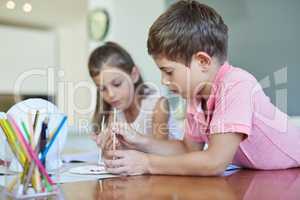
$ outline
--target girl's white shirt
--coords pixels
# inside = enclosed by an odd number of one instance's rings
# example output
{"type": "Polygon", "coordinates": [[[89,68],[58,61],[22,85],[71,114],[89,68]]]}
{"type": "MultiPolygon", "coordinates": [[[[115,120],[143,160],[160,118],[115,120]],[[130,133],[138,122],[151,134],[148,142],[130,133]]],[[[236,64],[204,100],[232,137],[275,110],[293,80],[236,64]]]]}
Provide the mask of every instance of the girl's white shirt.
{"type": "MultiPolygon", "coordinates": [[[[139,113],[135,120],[131,123],[128,124],[132,125],[130,126],[140,133],[151,136],[153,129],[153,123],[152,125],[154,110],[155,112],[155,107],[157,103],[162,96],[161,96],[157,94],[159,93],[155,92],[145,97],[141,102],[139,113]]],[[[168,126],[169,131],[168,138],[171,139],[182,139],[182,134],[178,127],[174,118],[170,111],[169,113],[168,126]]],[[[128,123],[123,112],[118,112],[117,115],[117,121],[123,123],[128,123]]]]}

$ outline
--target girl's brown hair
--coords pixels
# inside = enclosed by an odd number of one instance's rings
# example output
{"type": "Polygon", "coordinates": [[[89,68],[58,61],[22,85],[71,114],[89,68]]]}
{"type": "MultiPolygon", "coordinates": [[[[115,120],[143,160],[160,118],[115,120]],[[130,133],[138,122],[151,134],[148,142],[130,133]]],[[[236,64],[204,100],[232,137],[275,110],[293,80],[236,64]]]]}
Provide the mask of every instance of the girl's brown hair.
{"type": "MultiPolygon", "coordinates": [[[[123,71],[128,74],[132,73],[132,69],[136,66],[132,58],[126,50],[116,43],[112,42],[106,42],[105,44],[95,49],[90,56],[88,63],[89,73],[92,78],[99,75],[101,70],[104,65],[114,67],[119,69],[123,71]]],[[[109,116],[109,111],[111,111],[111,106],[104,101],[99,90],[97,88],[97,99],[96,106],[93,118],[94,131],[98,132],[101,127],[101,123],[104,116],[105,118],[105,124],[107,124],[109,116]]],[[[145,85],[143,80],[140,75],[138,81],[134,85],[135,93],[141,96],[145,96],[151,93],[151,91],[148,86],[145,85]]]]}

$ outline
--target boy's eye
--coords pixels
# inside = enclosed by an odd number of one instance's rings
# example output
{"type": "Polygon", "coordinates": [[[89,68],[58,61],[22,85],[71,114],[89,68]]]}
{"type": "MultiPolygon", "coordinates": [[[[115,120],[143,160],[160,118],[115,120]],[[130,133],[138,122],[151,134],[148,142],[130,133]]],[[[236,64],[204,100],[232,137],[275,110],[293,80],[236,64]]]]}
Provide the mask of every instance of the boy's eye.
{"type": "Polygon", "coordinates": [[[173,72],[171,71],[165,71],[166,74],[171,75],[172,75],[173,72]]]}

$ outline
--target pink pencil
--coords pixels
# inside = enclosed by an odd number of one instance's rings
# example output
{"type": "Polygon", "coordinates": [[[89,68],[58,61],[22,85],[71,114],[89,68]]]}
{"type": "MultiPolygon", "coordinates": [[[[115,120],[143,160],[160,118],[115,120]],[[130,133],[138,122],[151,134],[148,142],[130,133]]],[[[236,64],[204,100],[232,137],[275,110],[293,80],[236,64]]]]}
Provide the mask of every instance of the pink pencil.
{"type": "Polygon", "coordinates": [[[30,156],[34,161],[41,172],[45,177],[49,183],[49,184],[54,185],[54,183],[50,177],[49,176],[45,169],[38,158],[37,159],[37,155],[34,152],[34,151],[31,147],[26,141],[14,118],[9,115],[8,116],[8,121],[10,121],[15,129],[16,134],[22,144],[23,142],[26,147],[26,151],[27,150],[30,156]]]}

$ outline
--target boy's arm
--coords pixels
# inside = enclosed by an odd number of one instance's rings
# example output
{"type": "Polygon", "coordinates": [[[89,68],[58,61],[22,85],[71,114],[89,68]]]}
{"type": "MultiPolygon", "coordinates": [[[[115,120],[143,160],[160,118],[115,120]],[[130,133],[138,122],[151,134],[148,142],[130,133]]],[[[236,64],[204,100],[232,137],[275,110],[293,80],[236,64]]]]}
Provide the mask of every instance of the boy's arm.
{"type": "Polygon", "coordinates": [[[225,134],[215,134],[211,135],[210,142],[208,149],[204,151],[191,152],[187,154],[180,155],[174,156],[164,157],[153,155],[148,155],[149,161],[149,170],[148,168],[150,174],[165,174],[196,175],[200,175],[204,176],[217,175],[224,172],[227,166],[231,163],[240,143],[243,139],[244,135],[237,133],[227,133],[225,134]]]}
{"type": "Polygon", "coordinates": [[[204,144],[205,143],[199,143],[194,141],[187,137],[184,137],[184,140],[163,140],[145,136],[138,133],[133,133],[132,129],[131,131],[122,131],[122,132],[118,137],[118,138],[121,143],[125,143],[134,147],[133,149],[144,152],[149,153],[151,153],[161,155],[176,155],[190,152],[195,151],[199,151],[203,150],[204,144]]]}
{"type": "Polygon", "coordinates": [[[144,142],[139,145],[138,146],[137,150],[140,150],[144,152],[161,155],[165,156],[168,155],[175,155],[187,153],[196,151],[200,151],[203,150],[204,144],[205,143],[198,143],[193,141],[187,137],[184,137],[184,140],[159,140],[152,138],[147,138],[144,142]]]}
{"type": "MultiPolygon", "coordinates": [[[[203,143],[196,142],[187,137],[184,137],[184,140],[162,140],[156,137],[148,137],[143,134],[139,133],[130,126],[123,127],[119,127],[120,131],[117,135],[118,141],[126,146],[130,146],[130,149],[134,149],[140,151],[161,155],[175,155],[189,152],[202,150],[205,144],[203,143]]],[[[153,122],[158,124],[163,125],[163,123],[167,123],[166,118],[169,116],[165,116],[162,118],[156,118],[155,116],[153,122]]],[[[165,99],[161,99],[159,104],[165,108],[166,104],[165,99]]],[[[153,135],[158,135],[163,132],[155,133],[159,127],[155,127],[153,131],[153,135]]],[[[166,112],[162,109],[158,109],[159,115],[162,116],[160,112],[166,112]]]]}
{"type": "MultiPolygon", "coordinates": [[[[135,151],[123,151],[109,152],[110,155],[118,157],[118,160],[106,160],[107,170],[112,173],[119,173],[131,175],[136,174],[148,174],[146,173],[154,174],[187,175],[196,175],[205,176],[218,175],[224,171],[233,158],[239,145],[243,138],[243,134],[235,133],[228,133],[224,134],[215,134],[211,135],[210,142],[208,149],[204,151],[195,151],[179,155],[169,154],[171,156],[162,156],[150,154],[147,154],[135,151]]],[[[165,148],[171,147],[166,145],[165,148]]],[[[163,150],[168,151],[168,148],[163,150]]]]}

